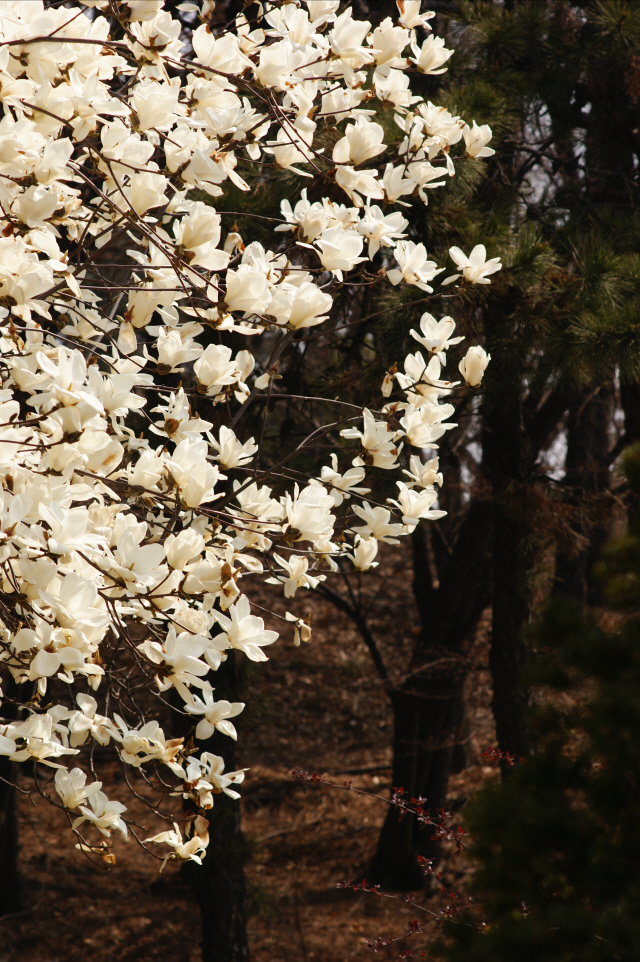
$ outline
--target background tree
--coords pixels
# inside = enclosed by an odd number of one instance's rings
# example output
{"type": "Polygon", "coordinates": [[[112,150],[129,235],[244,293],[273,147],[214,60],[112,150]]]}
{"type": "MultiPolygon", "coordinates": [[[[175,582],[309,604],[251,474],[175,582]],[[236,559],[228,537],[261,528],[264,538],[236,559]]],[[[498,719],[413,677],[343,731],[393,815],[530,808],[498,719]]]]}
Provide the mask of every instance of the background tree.
{"type": "MultiPolygon", "coordinates": [[[[475,840],[472,851],[479,861],[473,888],[484,897],[483,918],[487,929],[481,931],[478,915],[444,927],[449,944],[439,950],[449,962],[514,959],[592,962],[639,957],[640,929],[636,907],[640,889],[638,783],[640,769],[637,730],[640,719],[640,518],[637,513],[626,533],[607,547],[599,573],[605,580],[608,602],[617,613],[605,620],[565,600],[554,600],[536,633],[536,641],[548,655],[538,663],[530,681],[546,686],[546,695],[532,714],[529,734],[536,747],[531,756],[513,767],[511,779],[481,791],[471,804],[466,822],[475,840]]],[[[640,489],[640,447],[636,446],[625,455],[625,468],[635,495],[640,489]]]]}

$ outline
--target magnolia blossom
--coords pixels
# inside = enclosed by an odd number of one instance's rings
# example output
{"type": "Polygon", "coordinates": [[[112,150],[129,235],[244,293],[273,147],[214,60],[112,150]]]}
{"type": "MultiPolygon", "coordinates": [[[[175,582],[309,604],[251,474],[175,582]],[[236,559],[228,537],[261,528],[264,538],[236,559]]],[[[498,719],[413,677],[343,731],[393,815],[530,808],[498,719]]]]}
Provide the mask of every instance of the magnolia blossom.
{"type": "Polygon", "coordinates": [[[262,647],[272,644],[277,640],[278,636],[277,632],[264,629],[264,620],[251,614],[249,600],[245,595],[241,595],[236,604],[230,607],[228,617],[214,611],[213,615],[217,623],[223,628],[222,636],[216,636],[216,644],[225,643],[230,647],[243,651],[251,661],[267,661],[267,656],[262,652],[262,647]]]}
{"type": "Polygon", "coordinates": [[[306,643],[311,642],[312,633],[309,619],[306,620],[298,617],[289,612],[285,612],[285,620],[294,624],[294,646],[299,647],[302,641],[306,643]]]}
{"type": "Polygon", "coordinates": [[[363,413],[363,432],[351,427],[340,432],[343,437],[360,439],[365,456],[366,461],[374,465],[388,470],[394,468],[402,445],[397,443],[398,435],[389,427],[388,423],[376,421],[370,410],[366,409],[363,413]]]}
{"type": "Polygon", "coordinates": [[[383,129],[379,124],[371,122],[363,117],[358,119],[354,125],[348,126],[345,130],[345,136],[338,141],[334,147],[332,156],[334,161],[339,164],[349,164],[357,166],[371,159],[385,150],[383,129]]]}
{"type": "Polygon", "coordinates": [[[333,272],[339,281],[343,279],[343,271],[349,271],[356,265],[367,259],[360,256],[363,248],[363,238],[354,232],[345,230],[341,227],[335,227],[324,230],[316,241],[320,251],[320,260],[323,267],[333,272]]]}
{"type": "Polygon", "coordinates": [[[342,476],[337,469],[337,455],[331,454],[332,467],[323,466],[321,470],[321,481],[331,484],[330,491],[334,505],[338,507],[353,494],[368,494],[370,489],[357,486],[364,480],[366,472],[362,466],[356,466],[349,468],[342,476]]]}
{"type": "Polygon", "coordinates": [[[266,580],[270,584],[282,584],[284,588],[284,596],[289,599],[295,596],[297,588],[315,588],[320,582],[325,580],[325,575],[312,576],[308,573],[309,563],[308,558],[297,555],[291,555],[287,560],[274,553],[274,561],[281,566],[282,572],[275,577],[266,580]]]}
{"type": "Polygon", "coordinates": [[[466,146],[466,151],[467,155],[474,159],[488,157],[496,154],[493,149],[486,146],[491,139],[492,135],[491,128],[487,124],[479,126],[474,120],[472,126],[465,125],[463,129],[463,134],[466,146]]]}
{"type": "Polygon", "coordinates": [[[403,523],[414,528],[421,519],[426,518],[437,520],[445,516],[447,512],[433,508],[438,496],[434,488],[428,487],[418,491],[409,487],[403,481],[398,481],[399,495],[398,500],[389,499],[389,503],[396,505],[403,512],[402,517],[403,523]]]}
{"type": "Polygon", "coordinates": [[[425,246],[421,243],[406,242],[400,241],[396,247],[394,252],[396,260],[399,265],[399,269],[387,270],[387,276],[393,285],[397,285],[403,280],[410,285],[414,285],[426,292],[433,292],[428,283],[444,269],[438,269],[436,263],[428,260],[425,246]]]}
{"type": "Polygon", "coordinates": [[[365,501],[361,507],[357,506],[353,508],[356,515],[364,521],[364,525],[358,526],[353,530],[362,538],[367,539],[371,538],[390,544],[398,544],[398,535],[405,533],[402,524],[391,522],[391,512],[380,506],[371,506],[365,501]]]}
{"type": "Polygon", "coordinates": [[[411,487],[416,486],[424,488],[432,487],[435,484],[443,485],[443,476],[439,469],[439,462],[437,458],[431,459],[423,464],[418,456],[412,455],[409,462],[409,470],[404,469],[403,473],[409,477],[410,481],[406,487],[411,487]]]}
{"type": "Polygon", "coordinates": [[[459,368],[460,372],[469,386],[474,387],[479,385],[492,355],[487,354],[481,346],[475,345],[469,348],[464,358],[460,361],[459,368]]]}
{"type": "Polygon", "coordinates": [[[231,429],[224,425],[220,428],[219,441],[212,437],[211,443],[217,449],[219,462],[226,468],[233,468],[249,464],[258,449],[253,438],[248,439],[244,444],[239,441],[231,429]]]}
{"type": "Polygon", "coordinates": [[[200,556],[203,550],[205,542],[204,537],[193,529],[185,529],[177,535],[169,535],[164,543],[165,553],[169,564],[173,569],[183,570],[188,563],[195,558],[200,556]]]}
{"type": "Polygon", "coordinates": [[[120,802],[114,800],[110,801],[100,789],[88,795],[89,807],[84,805],[78,806],[82,815],[75,820],[72,826],[74,830],[78,829],[83,822],[88,821],[103,835],[109,837],[112,831],[119,831],[126,839],[128,832],[127,826],[121,815],[126,811],[126,807],[120,802]]]}
{"type": "Polygon", "coordinates": [[[378,552],[378,542],[374,537],[367,540],[359,535],[356,535],[354,550],[352,554],[348,556],[352,561],[356,569],[360,571],[366,571],[379,565],[375,560],[378,552]]]}
{"type": "Polygon", "coordinates": [[[370,260],[375,255],[381,246],[393,246],[394,240],[405,236],[402,231],[409,223],[398,211],[385,215],[378,206],[366,208],[363,216],[358,225],[359,232],[368,239],[368,253],[370,260]]]}
{"type": "Polygon", "coordinates": [[[213,691],[208,689],[203,689],[201,698],[196,695],[192,695],[191,701],[185,704],[185,710],[191,714],[202,717],[195,728],[196,739],[206,740],[212,736],[215,730],[220,731],[237,741],[237,733],[235,727],[229,719],[235,717],[241,713],[245,707],[245,703],[231,703],[225,700],[214,702],[213,691]]]}
{"type": "Polygon", "coordinates": [[[487,284],[491,283],[488,277],[502,268],[500,258],[492,258],[488,260],[485,245],[476,245],[468,257],[457,247],[452,247],[449,252],[452,259],[462,272],[450,279],[462,276],[472,284],[487,284]]]}
{"type": "Polygon", "coordinates": [[[411,336],[429,351],[437,356],[441,364],[445,363],[445,352],[450,346],[461,342],[464,338],[460,336],[456,337],[452,336],[455,329],[455,321],[450,317],[444,317],[437,321],[430,313],[426,312],[420,317],[420,335],[414,329],[410,331],[411,336]]]}
{"type": "Polygon", "coordinates": [[[191,839],[184,841],[178,824],[174,822],[173,831],[165,831],[146,839],[144,843],[166,843],[173,849],[173,857],[182,861],[194,861],[198,864],[202,864],[202,857],[206,850],[209,840],[207,820],[201,816],[197,816],[195,823],[195,833],[191,839]]]}
{"type": "MultiPolygon", "coordinates": [[[[323,390],[328,343],[350,331],[348,297],[366,287],[383,304],[392,286],[407,285],[428,293],[440,269],[410,229],[401,207],[422,203],[454,173],[463,137],[467,161],[490,156],[491,130],[422,98],[414,74],[440,74],[453,54],[438,37],[421,38],[433,15],[416,0],[399,1],[375,27],[336,0],[256,4],[251,15],[212,27],[213,2],[178,4],[182,20],[160,0],[41,3],[13,0],[0,11],[0,98],[4,107],[0,128],[0,533],[3,609],[0,639],[0,755],[32,772],[45,765],[56,774],[47,798],[71,812],[79,849],[113,863],[110,835],[129,836],[126,805],[104,793],[103,758],[143,773],[152,817],[167,822],[163,794],[188,803],[184,827],[159,825],[142,844],[180,860],[201,862],[208,845],[206,812],[221,792],[236,800],[245,771],[225,772],[221,756],[193,751],[193,739],[209,739],[217,730],[233,738],[242,703],[214,700],[215,673],[231,651],[260,663],[282,627],[295,645],[311,640],[310,617],[299,610],[281,615],[253,604],[253,592],[274,583],[292,605],[350,567],[362,573],[377,565],[379,542],[394,544],[422,521],[441,517],[436,488],[444,482],[436,459],[421,460],[451,426],[453,383],[443,370],[456,338],[454,318],[423,314],[410,333],[426,352],[385,358],[373,333],[364,339],[365,358],[386,371],[381,397],[362,398],[362,408],[323,390]],[[280,201],[281,219],[256,218],[251,199],[263,159],[280,201]],[[193,722],[195,733],[177,736],[149,712],[158,698],[193,722]],[[396,498],[381,506],[377,470],[404,472],[396,498]],[[295,367],[304,355],[314,375],[314,397],[300,396],[295,367]],[[291,172],[313,180],[308,189],[292,195],[291,172]],[[309,431],[289,443],[292,413],[309,431]]],[[[478,245],[469,257],[453,247],[451,257],[469,283],[485,284],[501,264],[478,245]]],[[[490,356],[474,345],[459,366],[467,386],[477,387],[490,356]]]]}
{"type": "Polygon", "coordinates": [[[56,791],[65,807],[71,810],[75,809],[90,796],[100,791],[102,786],[102,782],[95,782],[88,786],[86,785],[87,775],[80,768],[75,768],[70,771],[61,768],[56,771],[55,780],[56,791]]]}
{"type": "Polygon", "coordinates": [[[194,366],[194,372],[198,381],[206,390],[206,394],[216,394],[224,386],[234,384],[238,379],[237,363],[231,360],[232,354],[231,349],[223,345],[210,344],[200,355],[194,366]]]}
{"type": "Polygon", "coordinates": [[[443,39],[431,35],[424,42],[421,48],[414,43],[412,46],[414,57],[410,58],[420,72],[425,74],[436,75],[441,74],[446,72],[447,68],[443,66],[455,52],[446,48],[443,39]]]}

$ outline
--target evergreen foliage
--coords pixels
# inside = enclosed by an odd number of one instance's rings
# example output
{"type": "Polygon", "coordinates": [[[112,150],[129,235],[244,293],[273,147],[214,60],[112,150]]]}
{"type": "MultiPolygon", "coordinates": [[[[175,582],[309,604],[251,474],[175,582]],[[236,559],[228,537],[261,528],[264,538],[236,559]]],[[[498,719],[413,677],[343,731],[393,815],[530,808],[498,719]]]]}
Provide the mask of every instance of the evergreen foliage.
{"type": "MultiPolygon", "coordinates": [[[[548,608],[537,630],[537,642],[547,650],[537,666],[532,680],[546,687],[546,693],[530,718],[536,749],[529,759],[515,764],[509,780],[481,791],[472,802],[465,822],[474,839],[473,852],[479,862],[474,889],[486,896],[484,904],[485,931],[470,917],[444,926],[449,945],[439,950],[447,962],[602,962],[640,958],[640,917],[637,910],[640,893],[640,659],[640,515],[636,515],[626,534],[608,545],[600,569],[612,606],[606,617],[584,614],[566,600],[556,600],[548,608]]],[[[640,491],[640,446],[635,445],[625,456],[626,472],[635,491],[640,491]]]]}

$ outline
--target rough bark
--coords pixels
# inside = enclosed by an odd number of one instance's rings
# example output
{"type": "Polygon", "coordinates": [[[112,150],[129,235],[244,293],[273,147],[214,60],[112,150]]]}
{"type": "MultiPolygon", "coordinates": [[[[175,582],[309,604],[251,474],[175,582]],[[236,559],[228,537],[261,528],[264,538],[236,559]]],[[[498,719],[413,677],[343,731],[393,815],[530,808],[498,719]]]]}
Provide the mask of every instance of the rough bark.
{"type": "MultiPolygon", "coordinates": [[[[463,688],[468,666],[465,646],[490,598],[491,575],[490,553],[493,512],[490,503],[477,501],[471,506],[462,527],[447,568],[438,586],[429,588],[418,551],[414,587],[423,625],[407,676],[401,687],[390,690],[394,719],[393,764],[393,788],[402,788],[412,797],[422,796],[433,813],[444,806],[455,744],[459,741],[463,717],[463,688]]],[[[390,808],[379,837],[377,850],[367,876],[387,888],[410,890],[422,887],[424,877],[416,856],[436,857],[438,852],[428,830],[422,830],[413,815],[399,820],[395,809],[390,808]]]]}
{"type": "MultiPolygon", "coordinates": [[[[191,862],[186,868],[186,875],[200,908],[202,925],[202,962],[247,962],[249,956],[246,926],[247,918],[247,890],[244,869],[246,858],[246,845],[240,824],[240,802],[220,794],[215,796],[215,803],[208,816],[210,841],[202,867],[191,862]]],[[[230,652],[228,658],[216,672],[216,699],[237,700],[240,685],[234,654],[230,652]]],[[[236,770],[236,743],[227,736],[216,732],[209,740],[198,744],[201,749],[223,757],[226,771],[236,770]]]]}

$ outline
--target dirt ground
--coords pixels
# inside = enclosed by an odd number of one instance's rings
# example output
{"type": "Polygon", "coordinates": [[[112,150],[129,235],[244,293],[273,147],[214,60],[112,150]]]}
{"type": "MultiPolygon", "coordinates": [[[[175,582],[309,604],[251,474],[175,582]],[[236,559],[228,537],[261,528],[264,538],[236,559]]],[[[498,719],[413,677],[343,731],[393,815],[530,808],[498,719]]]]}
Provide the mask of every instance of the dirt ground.
{"type": "MultiPolygon", "coordinates": [[[[319,772],[384,796],[389,789],[392,729],[389,703],[366,648],[355,628],[331,603],[302,592],[287,604],[275,591],[264,603],[280,613],[312,614],[313,641],[294,649],[290,632],[280,621],[281,640],[269,650],[269,662],[252,672],[247,712],[239,720],[239,764],[250,768],[242,790],[242,818],[251,856],[247,869],[250,897],[249,939],[252,962],[339,962],[396,959],[406,943],[400,941],[373,955],[367,940],[402,935],[408,922],[423,915],[405,902],[337,889],[336,883],[366,871],[386,809],[385,803],[339,790],[297,782],[287,774],[292,767],[319,772]]],[[[176,866],[169,863],[160,875],[159,862],[148,858],[134,843],[116,842],[117,865],[98,869],[76,850],[59,812],[33,797],[22,799],[20,811],[21,859],[28,905],[23,913],[0,918],[0,962],[200,962],[199,917],[176,866]]],[[[372,571],[362,582],[372,629],[391,671],[401,671],[419,628],[411,591],[412,568],[406,547],[387,549],[383,576],[372,571]]],[[[490,710],[487,621],[481,622],[472,655],[473,669],[467,682],[471,765],[450,780],[450,808],[463,813],[465,799],[483,782],[497,777],[497,767],[482,758],[481,752],[495,741],[490,710]]],[[[463,890],[469,860],[445,856],[442,867],[451,885],[463,890]]],[[[160,830],[141,803],[129,805],[144,832],[160,830]]],[[[418,899],[435,912],[441,903],[438,894],[418,899]]],[[[423,938],[411,941],[415,949],[424,944],[423,938]]]]}

